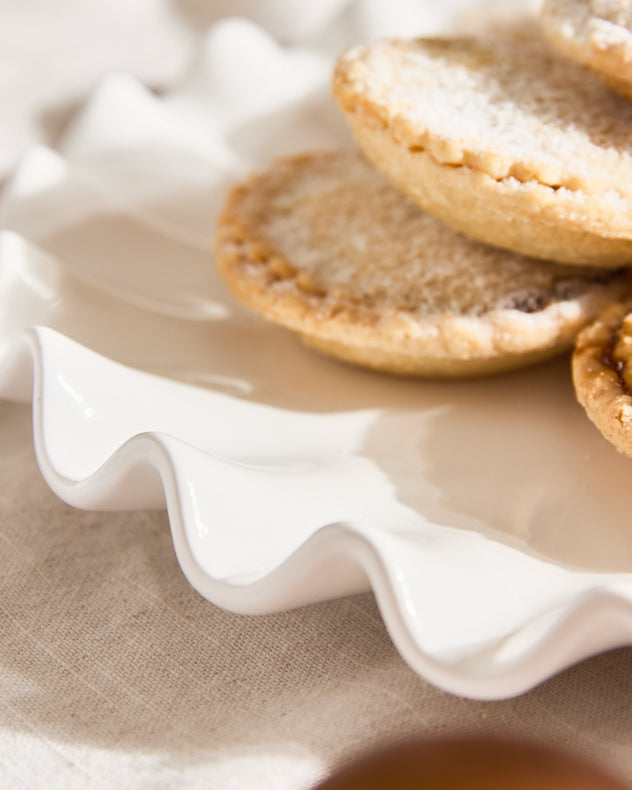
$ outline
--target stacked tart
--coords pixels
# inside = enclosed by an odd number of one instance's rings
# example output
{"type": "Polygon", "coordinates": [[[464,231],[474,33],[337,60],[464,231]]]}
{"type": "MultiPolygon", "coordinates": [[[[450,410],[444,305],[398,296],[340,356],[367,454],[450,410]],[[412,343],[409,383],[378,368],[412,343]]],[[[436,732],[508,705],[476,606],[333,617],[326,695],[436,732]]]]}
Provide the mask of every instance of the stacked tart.
{"type": "MultiPolygon", "coordinates": [[[[573,365],[578,396],[591,416],[618,448],[626,451],[625,427],[632,418],[632,372],[626,372],[629,340],[632,355],[632,107],[624,86],[626,71],[620,67],[614,76],[602,67],[616,49],[622,62],[632,63],[623,32],[606,57],[585,57],[586,25],[576,24],[579,6],[594,12],[598,0],[559,0],[543,6],[540,28],[529,25],[466,37],[378,41],[346,51],[336,63],[332,89],[358,144],[358,150],[308,153],[278,161],[231,191],[218,223],[215,260],[233,295],[263,316],[297,333],[307,344],[344,361],[386,372],[427,377],[458,377],[492,373],[527,365],[577,346],[573,365]],[[578,45],[568,45],[569,30],[577,28],[578,45]],[[618,419],[622,430],[602,427],[618,419]],[[613,408],[603,405],[616,394],[613,408]]],[[[618,17],[609,1],[610,24],[627,30],[626,0],[618,17]]]]}

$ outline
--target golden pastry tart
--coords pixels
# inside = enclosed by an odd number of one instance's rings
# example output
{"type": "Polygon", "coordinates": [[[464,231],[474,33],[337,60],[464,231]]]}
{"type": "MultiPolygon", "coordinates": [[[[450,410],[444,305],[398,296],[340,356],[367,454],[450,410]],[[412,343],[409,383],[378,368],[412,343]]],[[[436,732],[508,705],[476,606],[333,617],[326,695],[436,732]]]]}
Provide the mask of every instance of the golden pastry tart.
{"type": "Polygon", "coordinates": [[[573,377],[577,398],[585,409],[589,417],[602,433],[619,451],[632,459],[632,300],[610,305],[599,318],[581,332],[578,338],[572,361],[573,377]]]}
{"type": "Polygon", "coordinates": [[[580,328],[601,312],[606,304],[630,290],[628,272],[562,265],[531,259],[468,239],[419,209],[356,152],[312,153],[278,161],[231,192],[218,223],[215,249],[218,268],[234,296],[266,318],[298,333],[307,343],[340,359],[379,370],[419,376],[472,376],[526,365],[571,347],[580,328]]]}
{"type": "Polygon", "coordinates": [[[609,267],[632,262],[632,103],[613,93],[595,73],[556,53],[537,36],[507,34],[503,36],[407,40],[383,40],[349,50],[338,61],[334,77],[334,93],[361,148],[376,167],[423,208],[456,229],[479,240],[531,256],[570,263],[609,267]]]}

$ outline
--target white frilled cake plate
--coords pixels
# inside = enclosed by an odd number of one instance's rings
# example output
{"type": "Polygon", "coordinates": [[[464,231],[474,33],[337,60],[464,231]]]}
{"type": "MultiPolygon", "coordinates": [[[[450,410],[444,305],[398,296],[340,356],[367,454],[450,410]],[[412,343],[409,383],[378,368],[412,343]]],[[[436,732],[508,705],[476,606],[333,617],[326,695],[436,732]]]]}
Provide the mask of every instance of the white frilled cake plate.
{"type": "Polygon", "coordinates": [[[41,472],[55,493],[74,506],[91,509],[167,508],[178,560],[190,583],[211,602],[241,613],[256,614],[372,589],[393,639],[405,660],[427,680],[455,694],[491,699],[519,694],[572,663],[609,648],[632,643],[632,526],[627,512],[632,465],[601,438],[574,399],[567,357],[525,371],[478,381],[442,383],[396,379],[345,366],[307,349],[295,338],[237,306],[215,275],[211,253],[214,219],[228,184],[278,155],[308,148],[350,144],[327,89],[331,58],[314,49],[282,49],[254,24],[230,19],[210,30],[197,63],[178,88],[158,98],[126,75],[112,75],[97,90],[78,115],[58,149],[34,148],[22,160],[3,196],[0,248],[0,396],[33,402],[34,440],[41,472]],[[230,53],[249,51],[249,72],[268,75],[255,91],[230,53]]]}

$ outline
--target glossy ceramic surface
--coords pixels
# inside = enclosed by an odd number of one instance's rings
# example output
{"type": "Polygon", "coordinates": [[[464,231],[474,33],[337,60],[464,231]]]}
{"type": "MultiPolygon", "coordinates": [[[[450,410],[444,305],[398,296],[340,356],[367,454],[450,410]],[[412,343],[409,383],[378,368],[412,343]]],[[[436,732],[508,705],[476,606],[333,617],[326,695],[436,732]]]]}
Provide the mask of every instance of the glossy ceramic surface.
{"type": "Polygon", "coordinates": [[[0,395],[34,402],[35,449],[44,477],[58,496],[78,507],[104,509],[167,507],[179,564],[196,589],[214,603],[243,613],[259,613],[373,588],[395,643],[408,663],[433,683],[458,694],[487,698],[515,695],[587,655],[632,641],[632,555],[627,495],[632,466],[601,438],[575,401],[566,357],[524,372],[479,381],[443,383],[401,380],[347,367],[305,348],[297,339],[235,305],[216,276],[210,259],[214,217],[229,183],[278,154],[350,142],[326,89],[331,61],[317,51],[283,51],[255,26],[234,19],[211,30],[199,62],[176,91],[158,99],[125,75],[112,77],[95,92],[56,152],[41,147],[28,152],[4,196],[0,264],[0,395]],[[275,77],[264,92],[237,88],[250,82],[227,54],[245,48],[275,77]]]}

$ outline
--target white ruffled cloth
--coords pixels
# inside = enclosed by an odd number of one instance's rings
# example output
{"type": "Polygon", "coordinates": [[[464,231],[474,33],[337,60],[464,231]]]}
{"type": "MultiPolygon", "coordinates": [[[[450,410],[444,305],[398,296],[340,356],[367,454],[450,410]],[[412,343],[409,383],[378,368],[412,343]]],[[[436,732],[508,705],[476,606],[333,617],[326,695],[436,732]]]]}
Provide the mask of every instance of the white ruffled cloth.
{"type": "MultiPolygon", "coordinates": [[[[109,513],[75,510],[62,503],[44,484],[34,456],[29,406],[0,401],[0,684],[0,786],[8,788],[197,788],[293,790],[307,788],[345,759],[377,743],[418,733],[500,732],[556,744],[597,760],[632,781],[632,654],[628,647],[590,659],[517,698],[495,703],[463,699],[435,689],[408,668],[390,640],[372,594],[365,594],[272,615],[245,618],[209,605],[185,580],[174,553],[166,514],[161,510],[109,513]]],[[[64,0],[23,3],[0,0],[0,170],[5,180],[1,224],[12,231],[7,245],[23,239],[89,283],[138,307],[197,320],[213,309],[203,292],[211,220],[231,180],[277,155],[340,143],[347,133],[327,91],[332,60],[344,46],[382,34],[428,34],[446,28],[465,3],[411,0],[151,0],[64,0]],[[191,250],[173,279],[152,280],[132,253],[141,242],[129,215],[191,250]],[[131,266],[113,266],[103,257],[104,241],[89,221],[107,205],[116,221],[116,240],[131,266]],[[183,279],[199,299],[181,298],[178,285],[183,279]]],[[[10,316],[11,327],[27,327],[46,310],[64,327],[59,305],[42,288],[20,317],[10,316]]],[[[142,366],[152,339],[124,347],[115,346],[125,362],[142,366]]],[[[106,330],[93,343],[106,354],[114,348],[106,330]]]]}

